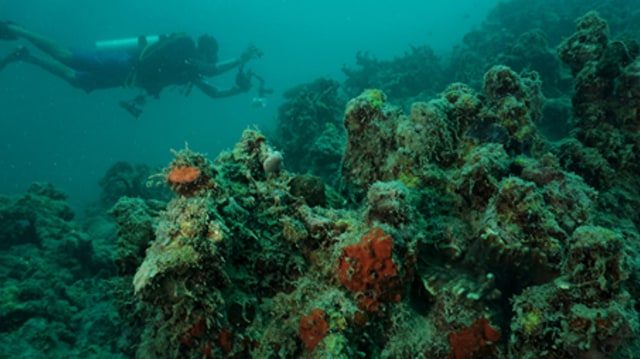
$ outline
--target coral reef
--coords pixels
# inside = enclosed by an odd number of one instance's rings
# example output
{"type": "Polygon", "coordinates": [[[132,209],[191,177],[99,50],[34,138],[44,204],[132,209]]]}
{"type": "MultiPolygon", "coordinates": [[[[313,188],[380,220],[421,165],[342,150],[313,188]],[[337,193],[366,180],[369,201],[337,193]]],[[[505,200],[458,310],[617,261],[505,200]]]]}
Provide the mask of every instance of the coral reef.
{"type": "Polygon", "coordinates": [[[554,281],[525,289],[520,295],[516,296],[513,307],[517,319],[511,322],[512,337],[510,343],[513,352],[527,352],[526,358],[535,358],[544,355],[582,357],[600,357],[613,354],[622,346],[637,335],[637,315],[629,296],[620,286],[628,275],[621,237],[612,231],[601,227],[581,226],[574,232],[562,270],[563,274],[554,281]],[[586,267],[584,263],[593,263],[593,267],[586,267]]]}
{"type": "Polygon", "coordinates": [[[614,37],[616,32],[634,35],[636,25],[622,23],[631,16],[613,8],[626,4],[618,0],[601,3],[602,13],[587,12],[573,25],[564,15],[589,6],[573,0],[554,5],[548,0],[533,3],[516,0],[499,5],[482,28],[469,34],[450,59],[457,72],[445,70],[428,48],[418,48],[390,62],[358,54],[359,69],[345,68],[347,101],[341,99],[339,83],[324,78],[288,91],[272,140],[255,129],[246,129],[235,146],[212,159],[185,146],[162,171],[146,179],[172,192],[170,198],[141,195],[137,187],[146,171],[120,162],[103,179],[105,203],[115,203],[110,211],[113,220],[93,219],[83,228],[76,225],[63,193],[47,184],[34,184],[24,196],[0,197],[0,280],[0,319],[4,325],[0,346],[15,340],[20,351],[33,357],[62,356],[165,358],[428,358],[440,359],[521,358],[637,358],[640,347],[640,254],[640,184],[639,141],[640,47],[635,40],[614,37]],[[526,11],[541,14],[536,29],[526,11]],[[445,84],[444,76],[465,81],[445,84]]]}
{"type": "MultiPolygon", "coordinates": [[[[475,85],[483,72],[493,65],[505,64],[517,71],[532,70],[540,74],[545,84],[544,91],[550,97],[556,97],[564,93],[571,82],[566,80],[558,66],[558,59],[553,55],[555,47],[574,29],[574,19],[595,8],[593,4],[578,0],[570,0],[559,3],[552,0],[543,0],[532,2],[524,0],[513,0],[501,3],[492,10],[480,28],[473,30],[466,34],[461,45],[457,47],[451,57],[450,70],[452,80],[465,82],[475,85]]],[[[596,9],[604,17],[610,19],[614,31],[626,37],[637,37],[640,32],[640,28],[634,20],[636,13],[624,9],[635,9],[640,3],[636,0],[613,0],[597,4],[596,9]]]]}
{"type": "Polygon", "coordinates": [[[27,190],[27,194],[20,198],[0,197],[0,216],[5,224],[0,232],[0,249],[7,249],[15,245],[27,243],[32,243],[36,245],[42,245],[45,238],[59,238],[74,229],[74,225],[71,221],[75,215],[66,200],[66,194],[60,190],[47,183],[34,183],[27,190]]]}
{"type": "Polygon", "coordinates": [[[638,42],[631,40],[611,40],[608,23],[595,12],[589,12],[578,20],[575,33],[563,41],[558,50],[560,58],[571,67],[575,80],[575,92],[572,98],[573,139],[565,142],[556,151],[563,165],[581,176],[600,193],[595,204],[599,210],[608,215],[597,218],[596,224],[623,228],[626,234],[629,227],[637,227],[640,223],[638,212],[630,208],[636,205],[640,186],[637,174],[640,169],[637,153],[640,148],[638,102],[634,94],[638,93],[640,84],[637,80],[640,60],[638,42]],[[615,205],[617,211],[607,210],[615,205]]]}
{"type": "Polygon", "coordinates": [[[145,199],[161,199],[168,200],[170,193],[164,186],[149,186],[148,178],[155,173],[149,166],[141,164],[135,165],[123,161],[119,161],[112,165],[106,172],[99,182],[101,188],[100,201],[100,208],[95,212],[102,213],[100,212],[110,208],[122,197],[137,197],[145,199]]]}
{"type": "Polygon", "coordinates": [[[344,65],[342,70],[347,77],[344,84],[344,89],[348,97],[355,97],[367,88],[378,88],[388,94],[393,102],[403,101],[409,99],[413,100],[417,97],[427,98],[434,94],[427,91],[442,87],[444,83],[443,71],[440,59],[429,46],[411,46],[403,55],[391,60],[379,60],[365,52],[358,52],[356,56],[356,69],[344,65]]]}
{"type": "Polygon", "coordinates": [[[573,100],[573,114],[576,130],[575,136],[584,146],[596,149],[614,170],[629,171],[638,171],[638,162],[636,156],[640,141],[637,132],[638,125],[637,110],[638,104],[634,95],[638,90],[638,54],[640,50],[636,42],[609,41],[609,32],[607,23],[594,12],[590,12],[579,20],[576,33],[564,41],[559,48],[559,55],[571,68],[576,79],[573,100]]]}
{"type": "Polygon", "coordinates": [[[460,83],[450,85],[432,101],[414,103],[406,116],[401,108],[390,104],[382,90],[368,89],[347,103],[343,123],[347,138],[341,164],[341,201],[331,201],[327,195],[337,196],[316,176],[291,174],[262,133],[247,129],[236,147],[211,161],[188,149],[174,153],[176,158],[163,173],[176,196],[154,220],[153,233],[148,230],[148,204],[138,202],[144,221],[121,233],[130,247],[151,240],[132,282],[133,292],[148,308],[138,316],[146,322],[138,350],[138,356],[183,357],[377,357],[484,358],[630,356],[639,330],[638,314],[630,297],[639,280],[631,274],[630,241],[639,237],[634,227],[626,224],[621,234],[616,226],[622,219],[601,220],[601,195],[579,175],[568,171],[570,158],[575,159],[586,148],[579,137],[553,145],[537,129],[544,102],[539,76],[534,72],[517,73],[502,64],[486,71],[482,93],[460,83]],[[180,181],[168,179],[176,168],[195,175],[180,181]]]}
{"type": "Polygon", "coordinates": [[[286,167],[291,171],[301,173],[307,173],[319,176],[327,183],[334,185],[339,174],[339,163],[344,144],[344,135],[340,127],[340,120],[345,101],[341,97],[339,93],[340,83],[331,79],[321,78],[309,83],[300,85],[287,91],[283,95],[287,101],[279,108],[278,121],[273,138],[274,147],[281,151],[283,156],[287,158],[286,167]]]}
{"type": "Polygon", "coordinates": [[[37,358],[70,357],[100,358],[105,357],[124,358],[126,350],[122,328],[124,324],[118,314],[113,295],[113,284],[118,282],[117,273],[112,263],[113,244],[115,237],[112,224],[94,220],[86,229],[72,221],[73,213],[64,192],[48,183],[35,183],[30,185],[25,194],[9,197],[0,195],[0,243],[0,333],[0,356],[37,358]]]}

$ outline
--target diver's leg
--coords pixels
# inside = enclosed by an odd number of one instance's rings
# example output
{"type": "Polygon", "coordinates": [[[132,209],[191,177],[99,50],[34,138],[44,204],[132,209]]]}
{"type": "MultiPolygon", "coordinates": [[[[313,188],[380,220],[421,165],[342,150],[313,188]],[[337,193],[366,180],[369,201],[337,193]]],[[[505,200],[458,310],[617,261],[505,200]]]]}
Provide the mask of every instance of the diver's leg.
{"type": "Polygon", "coordinates": [[[7,65],[20,60],[20,59],[22,48],[18,48],[11,53],[4,57],[4,58],[0,59],[0,71],[4,69],[7,65]]]}
{"type": "Polygon", "coordinates": [[[28,49],[23,46],[18,46],[17,48],[0,60],[0,71],[4,69],[8,65],[15,62],[23,61],[29,54],[28,49]]]}
{"type": "Polygon", "coordinates": [[[32,43],[33,45],[62,63],[69,66],[72,58],[72,53],[70,49],[61,45],[54,41],[34,32],[28,30],[17,24],[10,23],[6,25],[9,33],[17,37],[25,39],[32,43]]]}
{"type": "Polygon", "coordinates": [[[0,71],[1,71],[9,64],[15,62],[15,60],[13,59],[11,54],[0,60],[0,71]]]}
{"type": "Polygon", "coordinates": [[[57,61],[47,58],[43,58],[32,55],[27,49],[23,47],[20,54],[18,60],[21,61],[33,64],[58,77],[64,80],[74,87],[79,87],[76,79],[76,72],[72,69],[57,61]]]}

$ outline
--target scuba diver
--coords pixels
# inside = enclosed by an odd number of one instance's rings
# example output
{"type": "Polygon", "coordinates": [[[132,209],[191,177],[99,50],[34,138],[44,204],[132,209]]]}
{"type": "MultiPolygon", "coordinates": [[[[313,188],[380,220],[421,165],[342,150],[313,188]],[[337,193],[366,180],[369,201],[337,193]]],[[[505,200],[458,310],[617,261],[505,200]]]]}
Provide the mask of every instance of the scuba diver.
{"type": "Polygon", "coordinates": [[[259,79],[261,97],[264,92],[264,80],[249,70],[244,71],[244,66],[248,61],[262,57],[262,52],[253,45],[248,46],[240,56],[223,61],[218,61],[218,44],[215,38],[209,35],[202,35],[196,40],[183,33],[179,33],[150,37],[141,36],[135,40],[135,46],[129,49],[121,48],[113,48],[102,50],[83,50],[64,47],[52,40],[10,21],[0,21],[0,40],[26,40],[51,57],[42,57],[32,54],[25,46],[21,46],[0,60],[0,71],[9,64],[20,61],[35,65],[64,80],[72,86],[82,89],[88,93],[95,90],[122,87],[138,88],[142,90],[141,94],[130,100],[120,102],[121,106],[135,117],[139,117],[142,112],[141,106],[145,103],[148,95],[158,98],[161,91],[168,86],[182,86],[182,92],[188,96],[194,86],[210,98],[219,98],[231,96],[249,91],[251,87],[251,80],[254,76],[259,79]],[[234,86],[227,89],[219,89],[207,83],[206,78],[216,76],[234,69],[238,68],[234,86]]]}

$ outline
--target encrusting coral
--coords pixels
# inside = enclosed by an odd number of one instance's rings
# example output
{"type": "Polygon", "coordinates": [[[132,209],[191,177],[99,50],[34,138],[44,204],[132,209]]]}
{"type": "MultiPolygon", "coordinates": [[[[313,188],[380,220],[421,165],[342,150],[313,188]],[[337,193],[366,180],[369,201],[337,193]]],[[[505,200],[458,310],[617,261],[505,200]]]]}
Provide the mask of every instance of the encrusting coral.
{"type": "MultiPolygon", "coordinates": [[[[260,132],[246,129],[237,145],[211,161],[187,148],[179,152],[161,177],[176,195],[155,219],[153,237],[133,279],[133,291],[149,310],[138,354],[165,357],[300,357],[304,358],[397,357],[462,358],[582,358],[614,355],[629,359],[639,331],[638,314],[632,300],[638,280],[632,273],[637,214],[608,214],[621,193],[638,194],[612,171],[594,166],[601,163],[627,174],[636,168],[617,145],[613,154],[605,154],[590,119],[577,118],[575,138],[552,144],[538,129],[544,103],[540,77],[533,71],[517,72],[505,65],[489,66],[480,92],[462,83],[451,84],[432,101],[413,103],[408,114],[390,103],[381,89],[367,89],[347,103],[343,119],[346,138],[337,193],[318,176],[290,173],[285,158],[260,132]]],[[[606,94],[606,101],[634,93],[635,62],[612,55],[620,71],[589,72],[605,54],[589,54],[579,35],[560,49],[561,53],[583,54],[573,67],[577,86],[595,79],[581,75],[614,76],[625,92],[606,94]]],[[[574,116],[590,116],[591,110],[585,88],[576,92],[574,116]]],[[[578,32],[599,33],[603,28],[597,16],[590,14],[578,24],[578,32]]],[[[610,110],[623,115],[626,130],[636,125],[631,103],[610,110]]],[[[589,98],[598,102],[603,92],[590,87],[589,98]]],[[[635,135],[618,134],[635,149],[635,135]]],[[[621,47],[596,37],[604,48],[621,47]]],[[[130,247],[143,236],[129,236],[130,247]]],[[[131,226],[130,230],[148,230],[148,226],[131,226]]],[[[123,263],[136,263],[130,256],[123,263]]]]}
{"type": "Polygon", "coordinates": [[[328,330],[328,325],[325,318],[327,314],[325,311],[316,308],[308,315],[303,316],[300,318],[299,335],[305,346],[308,351],[313,351],[317,345],[325,336],[328,330]]]}
{"type": "Polygon", "coordinates": [[[382,302],[396,302],[400,301],[403,289],[402,282],[399,276],[398,266],[393,260],[393,239],[379,228],[375,227],[365,234],[359,242],[342,248],[343,254],[340,259],[338,267],[338,277],[341,283],[354,292],[358,293],[358,306],[367,312],[377,312],[382,302]]]}

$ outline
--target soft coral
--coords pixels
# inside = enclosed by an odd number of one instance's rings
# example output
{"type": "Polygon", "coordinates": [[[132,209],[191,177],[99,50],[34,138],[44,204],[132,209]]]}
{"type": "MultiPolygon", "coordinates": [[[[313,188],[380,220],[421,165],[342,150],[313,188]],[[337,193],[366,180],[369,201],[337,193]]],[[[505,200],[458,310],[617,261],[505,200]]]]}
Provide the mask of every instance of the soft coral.
{"type": "Polygon", "coordinates": [[[451,332],[449,335],[449,342],[451,349],[448,359],[477,359],[494,354],[495,350],[493,343],[500,339],[500,332],[490,324],[487,318],[483,317],[475,321],[468,327],[458,332],[451,332]]]}
{"type": "Polygon", "coordinates": [[[326,316],[326,312],[317,308],[312,310],[311,314],[300,317],[299,328],[299,336],[304,343],[305,347],[308,351],[313,351],[317,345],[324,337],[328,330],[328,325],[325,318],[326,316]]]}
{"type": "Polygon", "coordinates": [[[392,261],[393,239],[380,228],[373,228],[361,238],[360,242],[346,246],[341,249],[343,253],[339,261],[338,276],[341,283],[354,292],[360,292],[364,295],[359,297],[359,306],[363,309],[370,312],[377,311],[382,302],[399,301],[401,293],[401,281],[398,275],[398,265],[392,261]]]}

